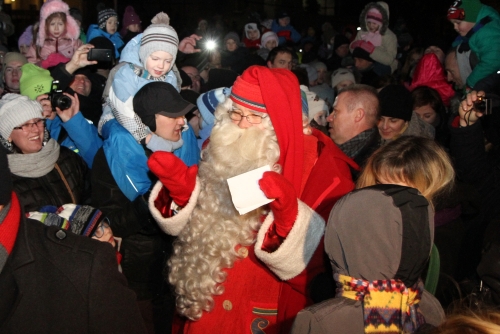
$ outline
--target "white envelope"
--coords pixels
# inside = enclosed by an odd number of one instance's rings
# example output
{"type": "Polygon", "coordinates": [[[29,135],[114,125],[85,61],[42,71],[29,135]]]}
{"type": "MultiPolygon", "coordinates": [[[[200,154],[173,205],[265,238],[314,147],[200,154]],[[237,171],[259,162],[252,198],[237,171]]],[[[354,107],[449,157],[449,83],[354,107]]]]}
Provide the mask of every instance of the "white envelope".
{"type": "Polygon", "coordinates": [[[275,199],[268,199],[261,190],[258,182],[262,177],[264,172],[271,170],[269,165],[267,165],[231,178],[227,180],[233,203],[238,212],[242,215],[247,213],[273,201],[275,199]]]}

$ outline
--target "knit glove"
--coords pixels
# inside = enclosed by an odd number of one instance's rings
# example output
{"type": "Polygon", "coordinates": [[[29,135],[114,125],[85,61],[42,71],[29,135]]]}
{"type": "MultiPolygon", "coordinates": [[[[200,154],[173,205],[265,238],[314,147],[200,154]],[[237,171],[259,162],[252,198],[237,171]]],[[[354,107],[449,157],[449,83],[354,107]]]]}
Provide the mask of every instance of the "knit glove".
{"type": "Polygon", "coordinates": [[[188,168],[180,159],[170,152],[159,151],[152,154],[148,161],[148,166],[152,172],[156,175],[164,186],[169,192],[170,196],[178,206],[184,207],[188,202],[195,187],[198,168],[198,166],[194,165],[188,168]]]}
{"type": "Polygon", "coordinates": [[[274,216],[275,231],[279,237],[286,238],[293,226],[298,214],[298,205],[297,198],[294,187],[292,185],[284,176],[275,172],[268,172],[270,171],[264,173],[262,179],[258,181],[261,189],[268,198],[274,198],[275,200],[269,204],[274,216]]]}
{"type": "Polygon", "coordinates": [[[359,48],[360,48],[366,51],[371,54],[375,50],[375,46],[370,42],[362,40],[359,40],[352,42],[351,47],[352,49],[359,48]]]}

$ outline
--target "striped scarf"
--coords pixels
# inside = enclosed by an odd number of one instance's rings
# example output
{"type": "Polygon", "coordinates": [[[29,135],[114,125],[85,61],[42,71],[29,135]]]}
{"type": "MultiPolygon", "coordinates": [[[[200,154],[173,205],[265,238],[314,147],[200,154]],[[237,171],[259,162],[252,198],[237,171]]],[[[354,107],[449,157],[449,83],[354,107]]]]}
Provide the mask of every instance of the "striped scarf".
{"type": "Polygon", "coordinates": [[[0,212],[0,274],[4,267],[8,257],[11,253],[15,243],[19,227],[21,216],[21,209],[16,195],[12,192],[11,200],[9,204],[5,205],[3,209],[0,212]]]}
{"type": "Polygon", "coordinates": [[[334,277],[338,285],[336,297],[344,297],[349,299],[362,301],[363,307],[365,333],[382,333],[386,334],[405,333],[412,333],[426,322],[420,310],[418,303],[420,302],[424,288],[422,281],[418,280],[412,287],[406,287],[402,280],[394,279],[369,281],[339,274],[335,274],[334,277]]]}

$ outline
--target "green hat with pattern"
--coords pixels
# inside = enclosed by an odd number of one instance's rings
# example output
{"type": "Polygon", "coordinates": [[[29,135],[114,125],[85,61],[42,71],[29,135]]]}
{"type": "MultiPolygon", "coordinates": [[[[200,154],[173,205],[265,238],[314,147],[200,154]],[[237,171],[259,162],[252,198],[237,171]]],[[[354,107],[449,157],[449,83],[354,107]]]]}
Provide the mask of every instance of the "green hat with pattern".
{"type": "Polygon", "coordinates": [[[27,63],[21,67],[22,73],[20,80],[20,94],[28,97],[32,100],[35,100],[39,95],[49,93],[51,89],[53,79],[51,76],[49,71],[42,68],[31,63],[27,63]]]}

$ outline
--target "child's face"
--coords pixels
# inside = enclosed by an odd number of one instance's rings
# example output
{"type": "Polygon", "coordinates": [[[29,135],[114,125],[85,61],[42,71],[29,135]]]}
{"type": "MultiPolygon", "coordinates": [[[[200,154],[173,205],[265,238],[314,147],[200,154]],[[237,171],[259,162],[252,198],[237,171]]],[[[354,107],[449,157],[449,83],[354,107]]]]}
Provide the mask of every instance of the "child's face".
{"type": "Polygon", "coordinates": [[[29,45],[21,45],[19,46],[20,52],[20,53],[26,56],[26,54],[27,54],[30,47],[29,45]]]}
{"type": "Polygon", "coordinates": [[[51,21],[49,25],[49,33],[52,37],[57,38],[61,36],[65,31],[65,25],[62,19],[58,17],[54,17],[51,21]]]}
{"type": "Polygon", "coordinates": [[[280,26],[285,27],[289,24],[290,24],[290,17],[286,17],[278,19],[278,22],[280,26]]]}
{"type": "Polygon", "coordinates": [[[237,42],[232,39],[228,39],[226,42],[226,49],[231,52],[236,50],[238,47],[237,42]]]}
{"type": "Polygon", "coordinates": [[[380,27],[380,25],[374,22],[367,22],[367,27],[370,32],[374,33],[378,31],[380,27]]]}
{"type": "Polygon", "coordinates": [[[259,37],[259,31],[257,30],[249,30],[248,33],[248,39],[251,40],[257,40],[259,37]]]}
{"type": "Polygon", "coordinates": [[[102,242],[107,242],[111,244],[114,248],[116,245],[116,241],[115,241],[113,232],[107,222],[101,222],[96,230],[96,231],[92,237],[92,239],[98,240],[102,242]]]}
{"type": "Polygon", "coordinates": [[[449,21],[453,24],[454,28],[454,29],[460,36],[464,36],[474,27],[475,23],[469,22],[468,22],[461,20],[460,20],[453,19],[449,21]]]}
{"type": "Polygon", "coordinates": [[[128,30],[135,33],[135,32],[139,32],[140,31],[140,27],[139,24],[135,23],[137,24],[132,24],[128,26],[128,30]]]}
{"type": "Polygon", "coordinates": [[[151,53],[146,62],[146,69],[152,76],[157,78],[162,76],[166,74],[170,69],[172,65],[173,60],[173,56],[169,53],[164,51],[156,51],[151,53]]]}
{"type": "Polygon", "coordinates": [[[106,31],[111,35],[113,35],[115,33],[116,33],[118,26],[118,21],[116,16],[112,16],[114,17],[110,17],[106,22],[106,31]]]}
{"type": "Polygon", "coordinates": [[[277,47],[277,43],[276,40],[272,39],[272,40],[267,41],[265,45],[265,46],[268,50],[272,50],[273,48],[277,47]]]}

